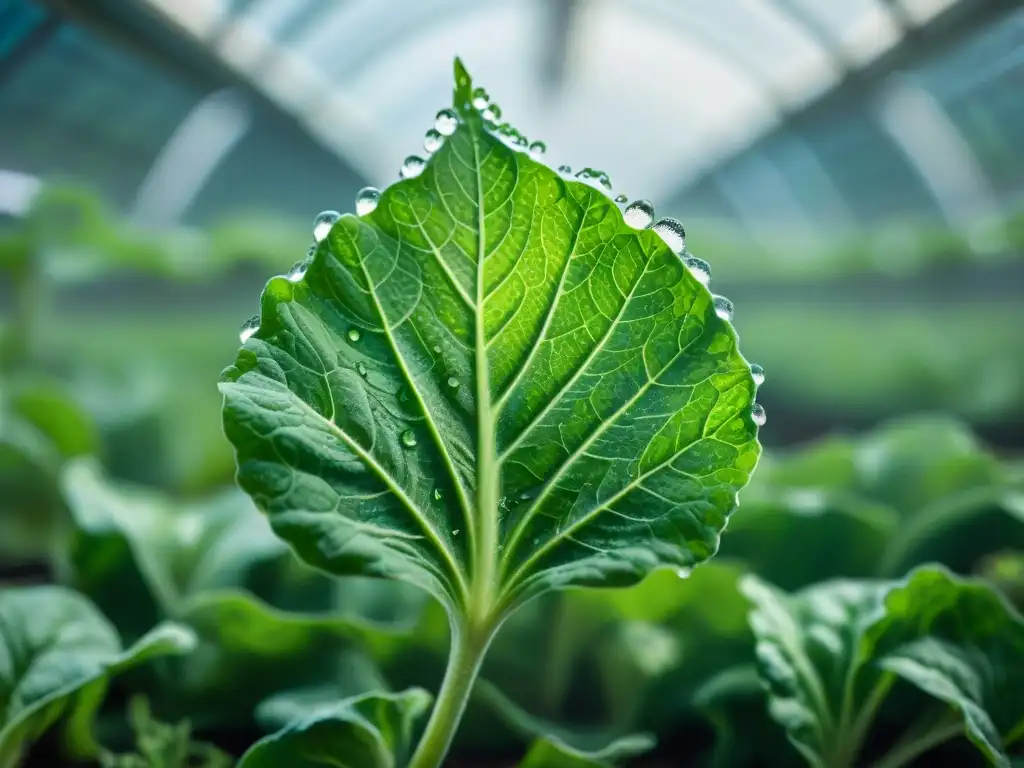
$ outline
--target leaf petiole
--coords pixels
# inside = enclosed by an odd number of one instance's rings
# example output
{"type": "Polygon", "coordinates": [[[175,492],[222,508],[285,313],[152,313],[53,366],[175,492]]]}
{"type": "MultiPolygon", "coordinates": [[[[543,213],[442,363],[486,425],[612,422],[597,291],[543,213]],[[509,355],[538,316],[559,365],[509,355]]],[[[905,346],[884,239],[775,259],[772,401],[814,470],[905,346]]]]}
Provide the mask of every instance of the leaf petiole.
{"type": "Polygon", "coordinates": [[[500,621],[487,623],[480,627],[466,627],[452,626],[451,650],[445,674],[431,714],[408,768],[439,768],[447,753],[461,719],[487,650],[497,631],[500,621]]]}
{"type": "Polygon", "coordinates": [[[900,768],[908,764],[919,756],[939,745],[959,735],[964,735],[964,724],[961,716],[955,710],[948,710],[939,720],[922,732],[918,729],[913,729],[892,747],[887,754],[874,764],[871,768],[900,768]]]}

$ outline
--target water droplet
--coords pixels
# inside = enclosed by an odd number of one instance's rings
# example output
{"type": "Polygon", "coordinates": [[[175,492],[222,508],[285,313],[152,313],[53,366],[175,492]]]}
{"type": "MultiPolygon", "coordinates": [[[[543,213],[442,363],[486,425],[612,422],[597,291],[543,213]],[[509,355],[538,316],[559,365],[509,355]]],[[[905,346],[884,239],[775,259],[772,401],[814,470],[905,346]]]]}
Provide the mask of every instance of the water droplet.
{"type": "Polygon", "coordinates": [[[314,240],[318,243],[322,242],[329,234],[333,226],[341,216],[337,211],[327,210],[320,213],[315,217],[313,225],[313,234],[314,240]]]}
{"type": "Polygon", "coordinates": [[[536,156],[540,156],[544,154],[547,148],[545,143],[541,141],[535,141],[529,145],[529,150],[530,154],[536,156]]]}
{"type": "Polygon", "coordinates": [[[444,142],[444,137],[435,129],[429,129],[425,135],[423,145],[426,152],[431,154],[440,149],[444,142]]]}
{"type": "Polygon", "coordinates": [[[259,330],[260,324],[260,319],[259,315],[255,315],[244,322],[240,330],[240,342],[243,344],[259,330]]]}
{"type": "Polygon", "coordinates": [[[455,112],[450,109],[443,109],[437,113],[435,121],[434,128],[441,136],[450,136],[454,134],[458,125],[458,118],[455,112]]]}
{"type": "Polygon", "coordinates": [[[443,494],[440,488],[435,488],[433,492],[434,499],[437,500],[441,500],[443,496],[443,494]]]}
{"type": "Polygon", "coordinates": [[[688,579],[692,573],[692,568],[686,567],[681,567],[676,572],[677,577],[681,579],[688,579]]]}
{"type": "Polygon", "coordinates": [[[729,321],[732,317],[734,309],[733,303],[727,298],[716,294],[713,298],[713,302],[716,314],[723,320],[729,321]]]}
{"type": "Polygon", "coordinates": [[[481,111],[481,115],[485,121],[490,122],[496,122],[496,116],[494,111],[490,107],[486,107],[481,111]]]}
{"type": "Polygon", "coordinates": [[[376,188],[372,187],[365,187],[357,193],[355,201],[355,207],[357,215],[361,216],[365,216],[373,212],[377,207],[379,203],[381,195],[380,191],[376,188]]]}
{"type": "Polygon", "coordinates": [[[451,388],[456,390],[459,386],[459,382],[457,378],[452,376],[447,379],[447,385],[451,388]]]}
{"type": "Polygon", "coordinates": [[[295,263],[289,270],[286,277],[291,283],[298,283],[303,279],[310,263],[309,259],[304,259],[295,263]]]}
{"type": "Polygon", "coordinates": [[[643,199],[635,201],[627,206],[623,214],[625,222],[634,229],[642,230],[651,227],[654,220],[655,211],[653,206],[649,200],[643,199]]]}
{"type": "Polygon", "coordinates": [[[442,350],[441,349],[440,345],[435,345],[431,348],[435,354],[440,354],[442,350]]]}
{"type": "Polygon", "coordinates": [[[409,155],[404,161],[400,170],[400,176],[404,179],[414,178],[420,175],[423,171],[425,167],[425,161],[421,158],[414,155],[409,155]]]}
{"type": "Polygon", "coordinates": [[[663,218],[653,225],[653,231],[657,233],[666,244],[674,253],[681,254],[685,247],[685,230],[681,222],[672,218],[663,218]]]}
{"type": "Polygon", "coordinates": [[[755,386],[759,387],[765,382],[765,373],[763,367],[758,364],[750,364],[750,370],[755,386]]]}
{"type": "Polygon", "coordinates": [[[405,430],[401,435],[401,441],[404,446],[410,448],[415,447],[417,443],[416,436],[412,430],[405,430]]]}
{"type": "Polygon", "coordinates": [[[763,426],[766,422],[766,413],[763,407],[759,403],[754,403],[751,408],[751,417],[754,423],[758,426],[763,426]]]}
{"type": "Polygon", "coordinates": [[[628,197],[623,194],[619,194],[614,197],[614,202],[621,204],[628,202],[628,197]]]}
{"type": "Polygon", "coordinates": [[[367,375],[367,369],[364,363],[360,361],[357,363],[356,368],[360,376],[365,378],[367,375]]]}
{"type": "Polygon", "coordinates": [[[356,328],[350,328],[347,333],[348,339],[352,342],[358,342],[361,337],[360,331],[356,328]]]}
{"type": "Polygon", "coordinates": [[[711,277],[711,270],[709,262],[691,255],[686,257],[685,264],[700,283],[706,286],[710,283],[711,277]]]}
{"type": "Polygon", "coordinates": [[[572,174],[572,167],[566,164],[561,164],[563,165],[559,165],[557,169],[559,173],[566,174],[572,174]]]}
{"type": "Polygon", "coordinates": [[[489,105],[489,96],[487,92],[484,88],[478,87],[472,91],[472,106],[478,110],[483,110],[489,105]]]}
{"type": "Polygon", "coordinates": [[[460,531],[460,529],[453,529],[452,534],[453,537],[457,537],[459,535],[460,531]]]}

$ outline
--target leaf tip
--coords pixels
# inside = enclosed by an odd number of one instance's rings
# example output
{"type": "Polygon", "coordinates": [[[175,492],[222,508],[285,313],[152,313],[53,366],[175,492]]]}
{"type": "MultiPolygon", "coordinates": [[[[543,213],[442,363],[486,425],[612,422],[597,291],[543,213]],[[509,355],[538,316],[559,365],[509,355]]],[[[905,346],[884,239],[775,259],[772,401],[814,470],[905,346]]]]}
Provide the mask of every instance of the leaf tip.
{"type": "Polygon", "coordinates": [[[472,78],[465,66],[460,57],[456,56],[454,60],[454,80],[453,105],[457,111],[464,113],[471,108],[473,84],[472,78]]]}

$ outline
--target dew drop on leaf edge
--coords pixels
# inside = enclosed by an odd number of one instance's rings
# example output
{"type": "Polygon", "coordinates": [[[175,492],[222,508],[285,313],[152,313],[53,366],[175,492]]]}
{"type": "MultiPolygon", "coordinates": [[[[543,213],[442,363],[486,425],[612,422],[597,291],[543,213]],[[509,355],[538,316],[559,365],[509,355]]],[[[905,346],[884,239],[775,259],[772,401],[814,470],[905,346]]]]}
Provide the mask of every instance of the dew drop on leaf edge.
{"type": "Polygon", "coordinates": [[[314,240],[318,243],[322,242],[329,234],[333,226],[341,216],[337,211],[329,210],[324,210],[315,217],[313,225],[313,234],[314,240]]]}
{"type": "Polygon", "coordinates": [[[400,176],[404,179],[410,179],[419,176],[423,171],[425,167],[425,161],[417,155],[410,155],[404,161],[400,170],[400,176]]]}
{"type": "Polygon", "coordinates": [[[754,403],[751,408],[751,418],[755,425],[762,426],[766,423],[766,413],[764,407],[757,403],[754,403]]]}
{"type": "Polygon", "coordinates": [[[243,344],[259,330],[260,324],[260,319],[259,315],[255,315],[248,319],[242,324],[239,335],[240,341],[243,344]]]}
{"type": "Polygon", "coordinates": [[[708,262],[695,256],[690,255],[685,258],[684,263],[699,282],[705,286],[709,285],[711,278],[711,269],[708,262]]]}
{"type": "Polygon", "coordinates": [[[763,367],[760,365],[755,363],[750,365],[750,370],[755,386],[761,386],[765,380],[765,373],[763,367]]]}
{"type": "Polygon", "coordinates": [[[649,200],[641,199],[629,204],[624,210],[623,215],[625,222],[634,229],[642,230],[651,227],[654,220],[655,211],[653,206],[649,200]]]}
{"type": "Polygon", "coordinates": [[[614,197],[614,202],[621,204],[628,202],[628,197],[623,194],[619,194],[614,197]]]}
{"type": "Polygon", "coordinates": [[[413,431],[406,429],[401,435],[401,441],[404,446],[408,448],[416,447],[417,441],[416,437],[413,431]]]}
{"type": "Polygon", "coordinates": [[[376,187],[365,187],[357,193],[355,201],[355,207],[357,215],[362,216],[368,215],[376,209],[380,201],[381,193],[376,187]]]}
{"type": "Polygon", "coordinates": [[[361,337],[360,331],[356,328],[350,328],[347,333],[348,341],[354,342],[358,342],[361,337]]]}
{"type": "Polygon", "coordinates": [[[688,579],[692,573],[692,568],[686,567],[682,567],[676,570],[677,577],[681,579],[688,579]]]}
{"type": "Polygon", "coordinates": [[[285,277],[289,282],[296,283],[300,282],[304,277],[310,263],[309,259],[304,259],[292,265],[285,277]]]}
{"type": "Polygon", "coordinates": [[[676,254],[681,254],[685,248],[685,230],[682,223],[675,219],[671,218],[663,218],[653,225],[652,230],[657,233],[670,249],[676,254]]]}
{"type": "Polygon", "coordinates": [[[458,126],[458,118],[455,112],[450,109],[443,109],[437,113],[434,124],[434,128],[441,136],[446,137],[454,134],[458,126]]]}
{"type": "Polygon", "coordinates": [[[441,148],[444,142],[444,138],[440,132],[435,129],[430,129],[425,134],[423,143],[424,149],[428,154],[432,154],[441,148]]]}
{"type": "Polygon", "coordinates": [[[717,295],[712,297],[716,315],[723,320],[728,321],[732,319],[734,308],[732,301],[723,296],[717,295]]]}

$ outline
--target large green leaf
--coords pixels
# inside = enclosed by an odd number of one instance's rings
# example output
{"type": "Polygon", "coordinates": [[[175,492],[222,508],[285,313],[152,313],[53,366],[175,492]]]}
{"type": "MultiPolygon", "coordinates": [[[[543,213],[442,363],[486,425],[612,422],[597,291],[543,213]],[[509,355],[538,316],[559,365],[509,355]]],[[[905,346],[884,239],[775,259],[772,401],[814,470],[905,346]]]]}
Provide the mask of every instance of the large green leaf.
{"type": "MultiPolygon", "coordinates": [[[[91,604],[79,595],[59,587],[44,586],[0,590],[0,766],[6,767],[61,716],[71,716],[77,731],[82,731],[101,701],[108,680],[119,672],[159,656],[190,652],[197,642],[190,630],[173,623],[157,627],[128,649],[123,649],[115,630],[91,604]]],[[[77,733],[77,741],[92,749],[87,734],[77,733]]]]}
{"type": "MultiPolygon", "coordinates": [[[[339,655],[360,645],[382,660],[394,652],[412,629],[422,601],[404,601],[393,585],[350,578],[332,585],[321,575],[298,563],[275,536],[244,494],[235,490],[190,503],[176,501],[156,491],[111,483],[91,459],[71,462],[62,475],[64,494],[78,529],[71,551],[72,577],[81,589],[94,597],[125,632],[136,632],[148,623],[169,617],[192,626],[202,641],[199,648],[156,684],[160,703],[205,725],[246,722],[254,706],[273,691],[318,682],[350,685],[337,665],[339,655]]],[[[349,686],[349,693],[362,693],[366,689],[349,686]]]]}
{"type": "Polygon", "coordinates": [[[1024,619],[985,582],[961,580],[941,569],[920,569],[885,596],[885,619],[868,629],[865,639],[866,652],[877,659],[880,667],[906,680],[960,712],[967,735],[994,765],[1009,766],[1005,748],[1024,738],[1024,619]]]}
{"type": "Polygon", "coordinates": [[[757,641],[758,668],[769,695],[769,711],[811,765],[832,768],[851,765],[878,710],[898,676],[940,701],[937,718],[924,717],[918,733],[912,731],[895,749],[910,757],[965,732],[993,763],[1008,765],[1004,747],[1024,735],[1024,621],[986,583],[961,580],[939,567],[924,567],[913,572],[903,582],[834,580],[788,595],[752,576],[744,580],[743,589],[755,607],[749,618],[757,641]],[[961,716],[953,716],[944,705],[950,705],[961,716]]]}
{"type": "Polygon", "coordinates": [[[248,750],[238,764],[238,768],[328,768],[334,766],[350,766],[354,768],[393,768],[404,765],[409,750],[413,724],[429,707],[430,695],[421,689],[411,689],[397,694],[371,693],[323,706],[299,717],[281,730],[261,740],[248,750]]]}
{"type": "Polygon", "coordinates": [[[547,588],[634,583],[657,566],[691,567],[709,557],[760,452],[750,408],[756,388],[730,323],[718,316],[712,296],[654,231],[632,229],[609,197],[585,183],[569,181],[492,134],[471,102],[471,79],[457,63],[455,97],[459,126],[418,175],[385,189],[374,212],[337,219],[300,279],[272,278],[262,296],[259,324],[222,378],[225,429],[237,452],[239,482],[269,516],[273,527],[307,561],[330,572],[404,579],[424,586],[458,613],[497,613],[547,588]]]}

